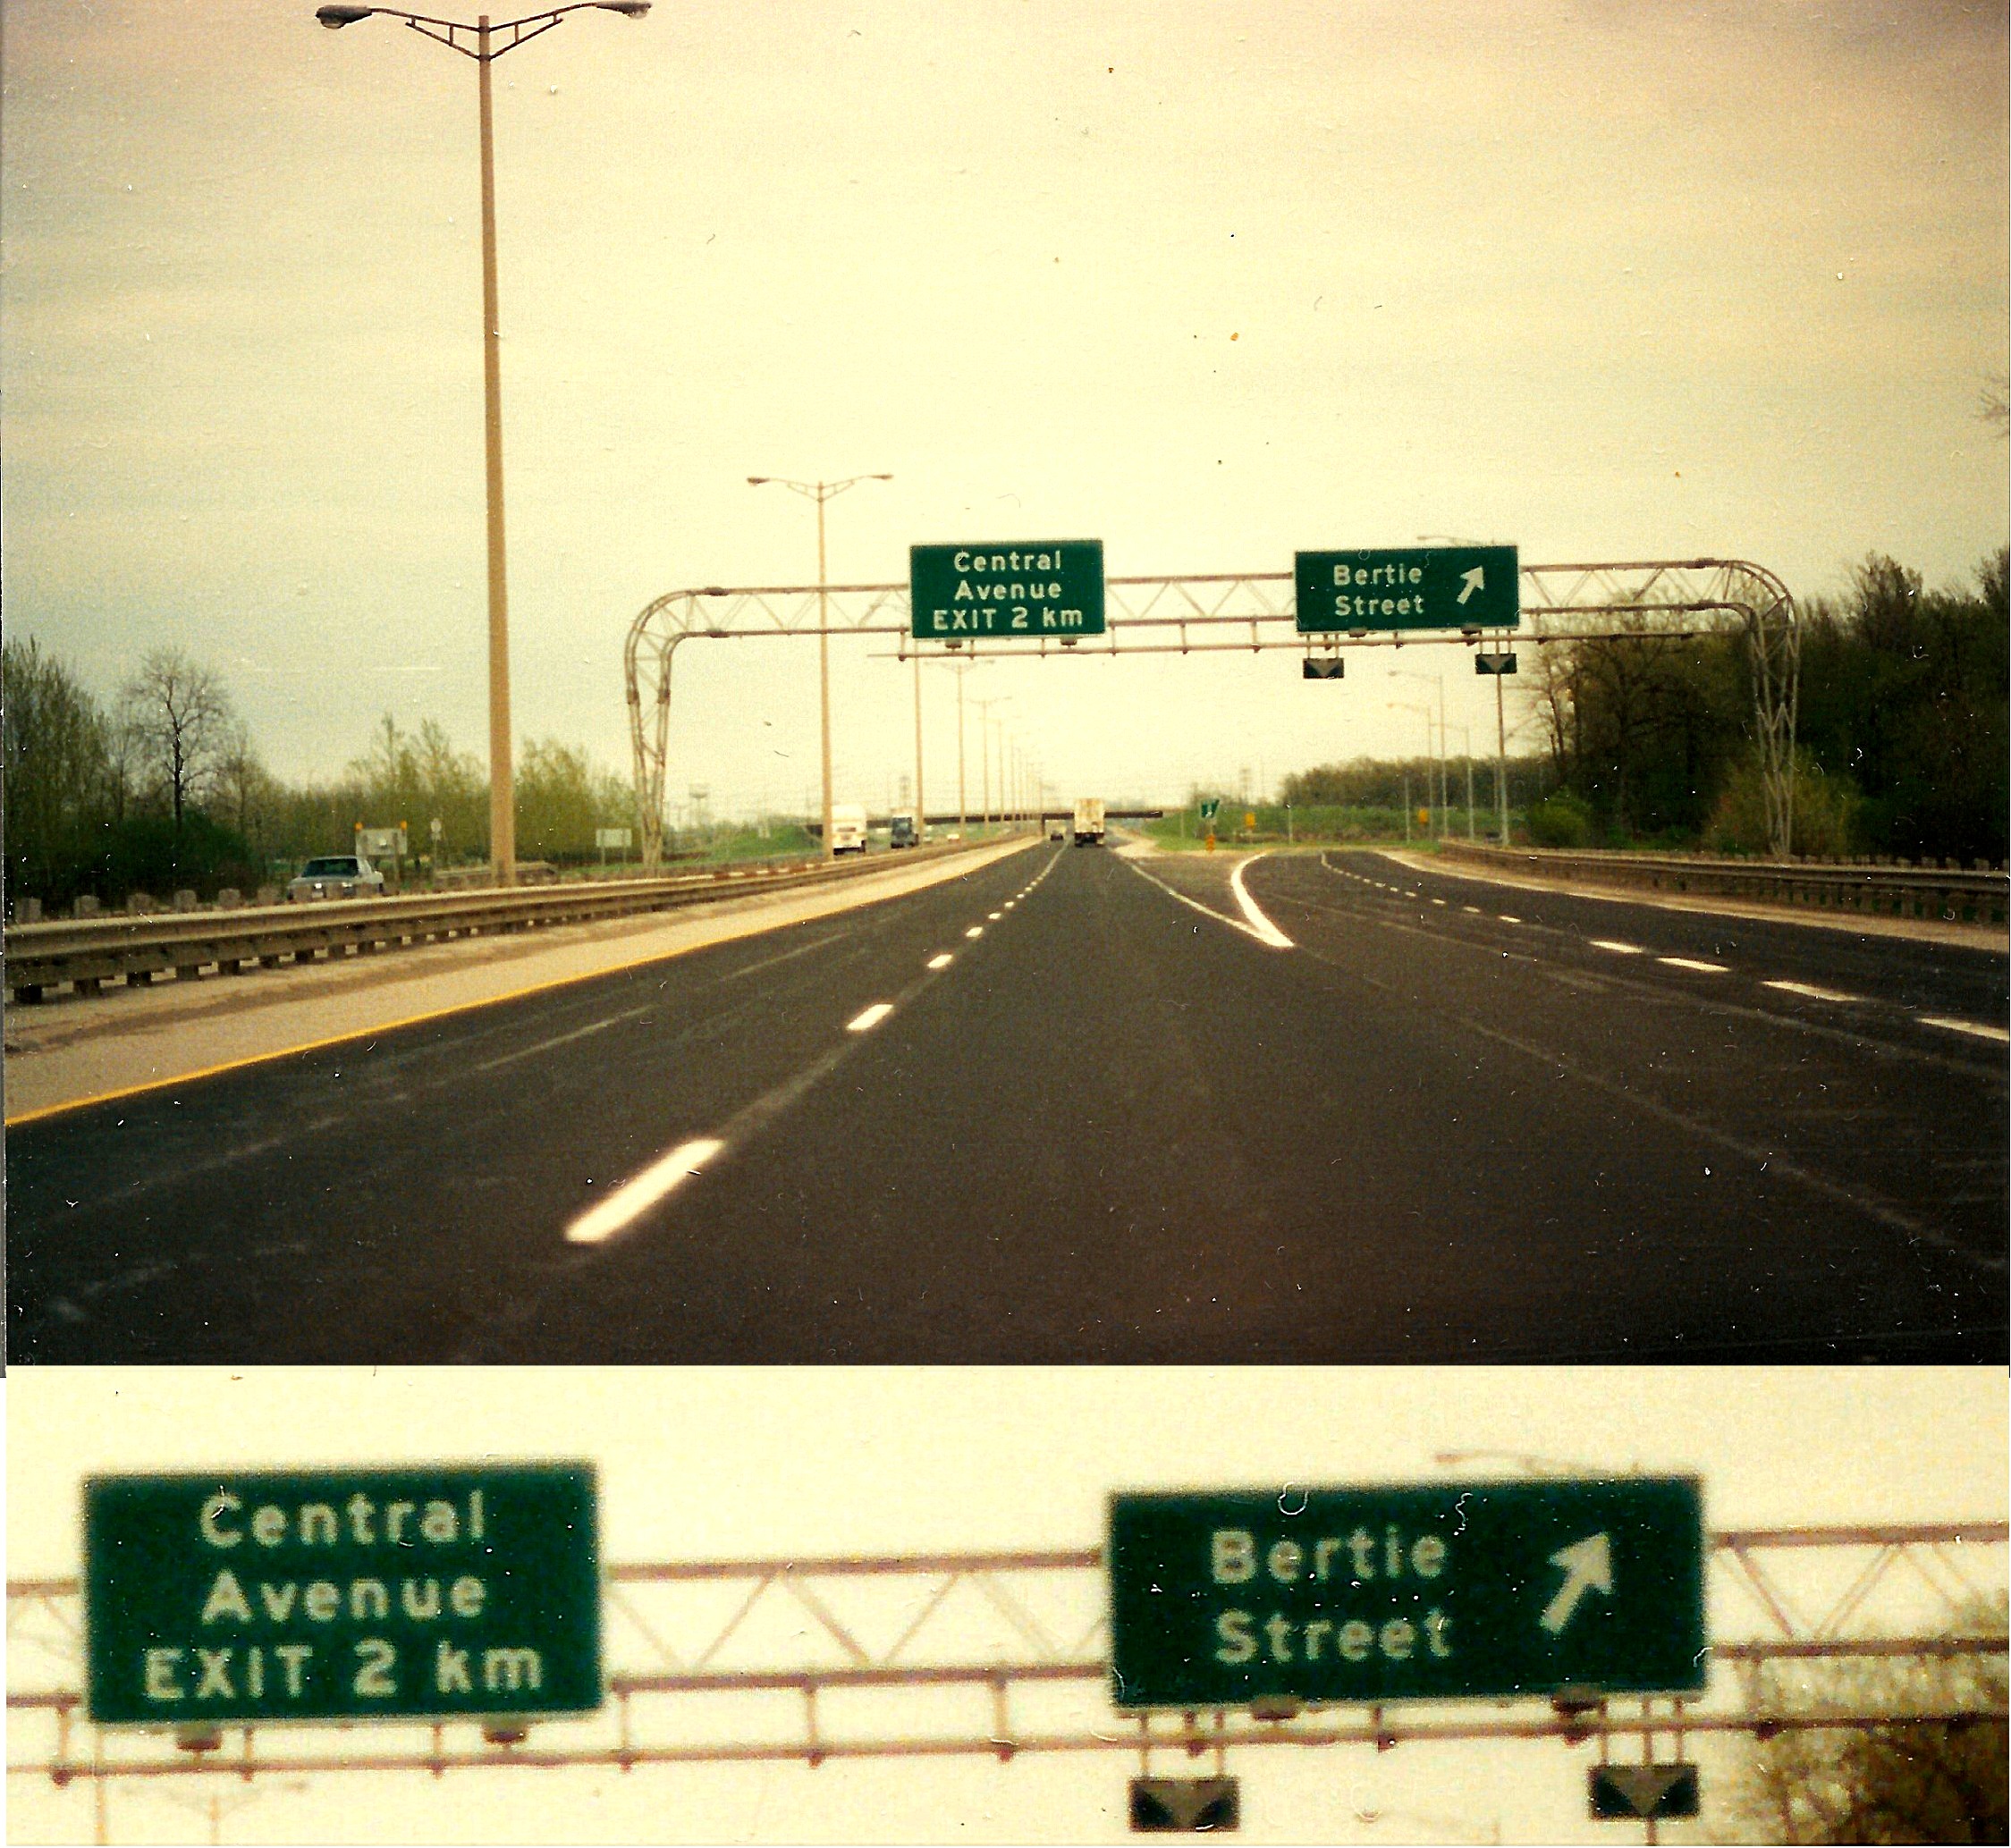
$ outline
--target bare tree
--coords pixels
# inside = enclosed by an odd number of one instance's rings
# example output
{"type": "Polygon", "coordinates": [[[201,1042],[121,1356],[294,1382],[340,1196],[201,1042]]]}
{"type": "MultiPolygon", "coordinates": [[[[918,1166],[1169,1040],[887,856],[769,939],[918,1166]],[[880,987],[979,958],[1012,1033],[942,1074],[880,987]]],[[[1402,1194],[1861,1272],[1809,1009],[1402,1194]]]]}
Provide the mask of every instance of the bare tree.
{"type": "MultiPolygon", "coordinates": [[[[1790,1731],[1747,1749],[1734,1776],[1730,1803],[1736,1839],[1803,1844],[1990,1843],[2007,1840],[2006,1683],[2002,1658],[1989,1654],[1905,1663],[1792,1665],[1762,1673],[1762,1704],[1770,1710],[1965,1710],[1976,1716],[1968,1721],[1895,1722],[1868,1730],[1790,1731]]],[[[2004,1635],[2004,1611],[1974,1613],[1958,1630],[1996,1639],[2004,1635]]]]}
{"type": "Polygon", "coordinates": [[[132,734],[142,773],[149,778],[157,795],[165,797],[179,834],[187,806],[199,801],[222,769],[232,741],[232,710],[220,677],[175,647],[150,652],[123,689],[122,716],[132,734]]]}

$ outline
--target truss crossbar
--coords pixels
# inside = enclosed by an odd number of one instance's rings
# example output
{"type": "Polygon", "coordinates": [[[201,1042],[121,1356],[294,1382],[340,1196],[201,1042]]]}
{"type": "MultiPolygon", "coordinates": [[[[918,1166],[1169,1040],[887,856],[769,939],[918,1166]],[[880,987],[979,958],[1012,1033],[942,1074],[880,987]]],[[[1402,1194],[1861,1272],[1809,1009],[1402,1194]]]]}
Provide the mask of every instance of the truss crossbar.
{"type": "MultiPolygon", "coordinates": [[[[1771,851],[1782,858],[1792,851],[1792,763],[1797,699],[1800,624],[1794,599],[1774,574],[1745,561],[1702,559],[1523,566],[1522,608],[1534,642],[1688,637],[1731,625],[1744,634],[1751,663],[1771,851]]],[[[917,648],[910,640],[908,587],[905,583],[833,586],[708,586],[671,591],[646,604],[630,623],[623,654],[640,835],[645,867],[660,865],[674,655],[685,640],[817,635],[893,636],[902,660],[917,648]]],[[[1481,631],[1414,632],[1401,637],[1274,635],[1268,632],[1295,621],[1295,586],[1291,572],[1107,578],[1105,634],[1078,638],[973,638],[945,643],[948,651],[1025,655],[1315,650],[1480,639],[1481,631]]]]}
{"type": "Polygon", "coordinates": [[[1659,1716],[1652,1700],[1606,1706],[1592,1715],[1527,1710],[1528,1703],[1418,1703],[1398,1709],[1307,1709],[1288,1717],[1120,1715],[1110,1707],[1103,1555],[1097,1550],[622,1564],[607,1568],[608,1709],[598,1717],[540,1725],[537,1745],[451,1743],[446,1726],[374,1726],[371,1750],[351,1750],[350,1728],[235,1727],[181,1734],[89,1727],[82,1713],[79,1586],[65,1577],[9,1583],[9,1673],[25,1678],[38,1660],[50,1683],[9,1686],[13,1726],[53,1729],[35,1751],[10,1749],[10,1773],[70,1779],[261,1774],[722,1762],[1133,1751],[1197,1753],[1229,1747],[1415,1742],[1859,1727],[1905,1721],[1949,1723],[2002,1712],[1926,1678],[1915,1707],[1820,1698],[1787,1708],[1760,1677],[1764,1666],[1908,1658],[1922,1663],[2002,1658],[2007,1535],[2004,1523],[1968,1523],[1728,1531],[1711,1534],[1708,1589],[1716,1674],[1709,1692],[1659,1716]]]}

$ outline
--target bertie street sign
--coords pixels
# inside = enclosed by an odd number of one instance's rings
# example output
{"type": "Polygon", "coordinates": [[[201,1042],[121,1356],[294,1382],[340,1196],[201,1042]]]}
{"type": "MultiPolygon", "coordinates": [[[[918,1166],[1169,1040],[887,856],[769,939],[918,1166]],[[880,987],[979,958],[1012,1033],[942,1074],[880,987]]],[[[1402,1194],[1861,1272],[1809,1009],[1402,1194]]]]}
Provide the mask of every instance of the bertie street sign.
{"type": "Polygon", "coordinates": [[[945,640],[983,637],[1069,637],[1105,633],[1103,544],[1099,539],[984,544],[918,544],[910,547],[911,634],[914,638],[945,640]]]}
{"type": "Polygon", "coordinates": [[[1297,630],[1301,633],[1513,629],[1519,625],[1518,548],[1513,546],[1466,546],[1296,553],[1295,561],[1297,630]]]}
{"type": "Polygon", "coordinates": [[[596,1710],[603,1701],[596,1489],[591,1465],[569,1464],[100,1477],[84,1484],[84,1597],[89,1717],[99,1724],[200,1725],[215,1722],[551,1715],[596,1710]]]}
{"type": "Polygon", "coordinates": [[[1704,1544],[1700,1485],[1694,1478],[1627,1478],[1610,1481],[1550,1480],[1220,1493],[1120,1494],[1111,1498],[1109,1546],[1114,1704],[1120,1709],[1232,1708],[1280,1700],[1331,1703],[1550,1695],[1567,1688],[1620,1692],[1693,1692],[1705,1686],[1704,1544]]]}

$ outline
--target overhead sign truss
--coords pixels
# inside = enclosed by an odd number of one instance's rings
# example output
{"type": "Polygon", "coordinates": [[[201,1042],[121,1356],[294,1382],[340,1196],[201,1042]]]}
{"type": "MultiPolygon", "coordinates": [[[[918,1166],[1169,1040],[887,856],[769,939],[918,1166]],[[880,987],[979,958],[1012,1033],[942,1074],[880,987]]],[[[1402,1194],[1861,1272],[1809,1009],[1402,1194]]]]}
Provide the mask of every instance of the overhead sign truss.
{"type": "MultiPolygon", "coordinates": [[[[848,635],[893,638],[895,657],[1023,656],[1242,653],[1289,648],[1317,661],[1346,648],[1414,646],[1431,642],[1496,646],[1459,627],[1358,636],[1298,632],[1296,574],[1285,571],[1104,578],[1104,632],[946,635],[940,642],[916,640],[908,583],[693,587],[668,592],[646,603],[630,622],[624,661],[642,858],[646,868],[660,865],[674,658],[684,642],[848,635]]],[[[1800,618],[1791,595],[1773,573],[1745,561],[1708,559],[1521,565],[1518,641],[1541,644],[1606,637],[1669,640],[1728,631],[1743,634],[1752,668],[1771,851],[1783,856],[1792,849],[1791,766],[1797,702],[1800,618]]]]}
{"type": "Polygon", "coordinates": [[[1425,1700],[1385,1707],[1284,1701],[1255,1712],[1204,1709],[1121,1716],[1108,1702],[1111,1644],[1102,1550],[613,1565],[605,1569],[602,1611],[607,1702],[597,1716],[515,1726],[498,1719],[340,1729],[237,1725],[143,1730],[93,1727],[86,1717],[79,1582],[72,1578],[8,1584],[10,1775],[80,1780],[384,1771],[770,1761],[815,1766],[841,1759],[1137,1752],[1142,1775],[1163,1754],[1177,1762],[1254,1746],[1374,1745],[1482,1739],[1663,1740],[1694,1734],[1850,1727],[1974,1716],[1958,1702],[1872,1709],[1814,1698],[1784,1707],[1762,1670],[1793,1661],[2004,1656],[2005,1636],[1976,1627],[1975,1612],[1998,1607],[2007,1579],[2004,1523],[1912,1524],[1719,1532],[1710,1536],[1706,1582],[1714,1671],[1696,1698],[1611,1697],[1587,1708],[1535,1699],[1508,1707],[1425,1700]]]}

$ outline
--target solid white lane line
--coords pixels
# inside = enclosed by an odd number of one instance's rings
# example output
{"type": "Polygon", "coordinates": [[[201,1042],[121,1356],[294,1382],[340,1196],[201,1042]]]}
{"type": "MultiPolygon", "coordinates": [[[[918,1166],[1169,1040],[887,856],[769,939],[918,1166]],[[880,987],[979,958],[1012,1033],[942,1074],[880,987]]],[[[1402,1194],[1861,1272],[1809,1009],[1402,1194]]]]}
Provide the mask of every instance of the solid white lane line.
{"type": "Polygon", "coordinates": [[[1776,979],[1763,981],[1762,985],[1772,989],[1809,998],[1840,1003],[1860,1003],[1863,998],[1851,994],[1797,982],[1776,979]]]}
{"type": "Polygon", "coordinates": [[[2001,1027],[1946,1017],[1922,1016],[1922,1024],[1942,1029],[2002,1042],[2011,1042],[2011,1033],[2001,1027]]]}
{"type": "Polygon", "coordinates": [[[1615,940],[1603,940],[1594,939],[1589,941],[1593,947],[1600,948],[1612,953],[1627,955],[1644,954],[1643,947],[1615,940]]]}
{"type": "Polygon", "coordinates": [[[621,1021],[637,1017],[650,1010],[646,1007],[629,1009],[530,1046],[520,1049],[466,1068],[471,1073],[487,1072],[605,1030],[621,1021]]]}
{"type": "Polygon", "coordinates": [[[1296,946],[1260,909],[1243,884],[1246,868],[1264,856],[1258,855],[1238,864],[1231,873],[1230,887],[1257,939],[1273,948],[1289,949],[1296,946]]]}
{"type": "Polygon", "coordinates": [[[1679,957],[1663,956],[1657,958],[1658,962],[1666,966],[1699,973],[1730,973],[1727,966],[1679,957]]]}
{"type": "Polygon", "coordinates": [[[952,960],[951,953],[944,952],[932,958],[925,966],[932,970],[938,970],[948,966],[952,960]]]}
{"type": "Polygon", "coordinates": [[[564,1235],[569,1242],[587,1244],[601,1243],[619,1233],[706,1164],[725,1146],[722,1140],[699,1138],[676,1147],[570,1223],[564,1235]]]}
{"type": "Polygon", "coordinates": [[[891,1003],[882,1002],[870,1005],[847,1024],[847,1032],[863,1033],[876,1025],[893,1010],[891,1003]]]}
{"type": "Polygon", "coordinates": [[[965,934],[967,939],[976,939],[982,936],[984,930],[984,925],[974,925],[967,930],[965,934]]]}

